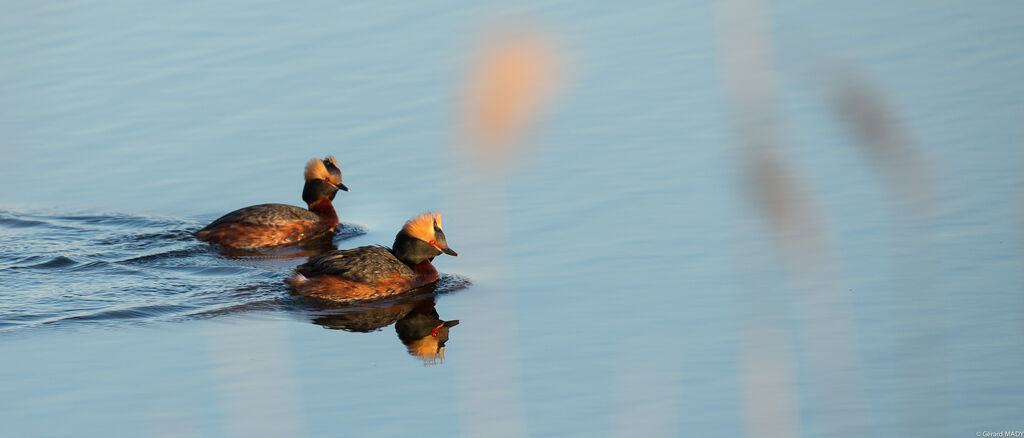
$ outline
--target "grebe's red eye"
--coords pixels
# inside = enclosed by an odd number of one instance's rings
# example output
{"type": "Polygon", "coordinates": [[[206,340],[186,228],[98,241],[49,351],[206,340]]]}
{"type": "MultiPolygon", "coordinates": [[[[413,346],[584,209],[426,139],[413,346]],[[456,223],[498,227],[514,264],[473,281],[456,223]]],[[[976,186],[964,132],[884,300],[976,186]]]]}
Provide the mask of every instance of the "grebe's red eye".
{"type": "Polygon", "coordinates": [[[427,243],[432,246],[436,246],[436,244],[434,240],[432,240],[427,243]]]}

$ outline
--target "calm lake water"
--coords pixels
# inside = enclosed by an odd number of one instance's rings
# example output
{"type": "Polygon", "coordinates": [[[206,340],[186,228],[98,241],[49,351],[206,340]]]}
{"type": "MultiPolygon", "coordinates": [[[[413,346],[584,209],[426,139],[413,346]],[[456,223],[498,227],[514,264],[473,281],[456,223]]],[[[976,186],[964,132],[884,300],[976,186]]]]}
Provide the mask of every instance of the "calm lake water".
{"type": "Polygon", "coordinates": [[[723,8],[701,3],[601,4],[534,2],[514,9],[550,33],[562,49],[567,78],[511,166],[482,168],[457,145],[456,113],[469,54],[506,9],[430,2],[381,4],[366,8],[329,3],[8,2],[0,7],[0,359],[0,436],[663,436],[971,436],[986,431],[1024,430],[1024,195],[1024,9],[1013,2],[877,2],[837,5],[791,0],[769,4],[782,157],[819,218],[824,253],[793,255],[745,189],[745,153],[722,71],[723,8]],[[433,293],[402,301],[339,309],[292,297],[283,281],[308,252],[229,256],[193,239],[190,233],[230,210],[264,202],[300,203],[302,164],[328,154],[338,156],[350,193],[340,193],[335,203],[345,227],[334,247],[390,243],[403,222],[421,211],[441,210],[448,241],[461,256],[435,260],[445,277],[433,293]],[[880,93],[916,151],[914,162],[928,170],[923,199],[913,202],[834,117],[822,64],[840,65],[860,73],[880,93]],[[392,323],[406,316],[433,313],[454,321],[443,360],[423,361],[407,352],[392,323]]]}

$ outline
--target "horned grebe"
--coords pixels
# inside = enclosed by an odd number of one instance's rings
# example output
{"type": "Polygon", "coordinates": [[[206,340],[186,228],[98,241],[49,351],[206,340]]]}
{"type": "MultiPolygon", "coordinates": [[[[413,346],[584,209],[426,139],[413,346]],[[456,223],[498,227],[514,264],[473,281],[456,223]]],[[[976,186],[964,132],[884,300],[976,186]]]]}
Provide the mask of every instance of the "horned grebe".
{"type": "Polygon", "coordinates": [[[342,302],[372,300],[400,294],[437,281],[440,275],[430,261],[442,253],[457,256],[456,252],[449,248],[441,226],[441,213],[424,213],[406,222],[396,237],[392,249],[381,246],[365,246],[347,250],[334,250],[313,258],[308,262],[297,267],[296,274],[288,281],[298,294],[342,302]]]}
{"type": "Polygon", "coordinates": [[[340,223],[332,202],[338,190],[349,191],[343,183],[341,172],[334,157],[328,156],[324,160],[314,159],[310,160],[305,167],[304,176],[306,181],[303,190],[302,197],[309,209],[283,204],[262,204],[239,209],[225,215],[195,233],[199,240],[213,242],[233,249],[250,250],[266,249],[299,243],[325,235],[335,229],[340,223]]]}

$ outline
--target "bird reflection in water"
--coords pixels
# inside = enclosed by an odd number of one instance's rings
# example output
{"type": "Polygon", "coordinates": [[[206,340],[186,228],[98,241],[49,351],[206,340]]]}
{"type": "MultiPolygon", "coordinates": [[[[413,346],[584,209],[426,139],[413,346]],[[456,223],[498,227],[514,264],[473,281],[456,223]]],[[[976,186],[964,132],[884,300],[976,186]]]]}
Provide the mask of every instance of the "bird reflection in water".
{"type": "Polygon", "coordinates": [[[406,347],[409,354],[415,356],[424,361],[425,364],[433,364],[444,359],[445,345],[449,338],[450,328],[459,324],[459,320],[453,320],[445,321],[440,319],[432,298],[428,301],[422,302],[414,308],[412,312],[396,322],[395,328],[399,338],[406,347]]]}
{"type": "Polygon", "coordinates": [[[313,322],[326,328],[354,332],[372,332],[394,324],[398,338],[406,348],[409,354],[423,361],[426,366],[443,363],[446,343],[449,339],[449,330],[460,322],[456,320],[442,320],[435,307],[436,285],[432,284],[416,289],[412,294],[397,300],[357,305],[343,305],[315,299],[309,299],[315,303],[313,322]]]}

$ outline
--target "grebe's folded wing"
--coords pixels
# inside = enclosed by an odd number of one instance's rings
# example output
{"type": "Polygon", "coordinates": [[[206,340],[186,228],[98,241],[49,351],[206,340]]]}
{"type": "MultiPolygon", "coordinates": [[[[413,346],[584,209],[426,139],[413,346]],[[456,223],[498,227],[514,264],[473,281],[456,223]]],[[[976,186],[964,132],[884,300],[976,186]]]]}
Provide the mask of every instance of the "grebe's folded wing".
{"type": "Polygon", "coordinates": [[[296,268],[297,272],[308,277],[320,275],[330,275],[363,283],[372,284],[382,278],[398,274],[405,276],[415,276],[415,271],[395,257],[388,248],[381,246],[364,246],[346,250],[330,251],[313,258],[308,262],[296,268]]]}
{"type": "Polygon", "coordinates": [[[318,221],[319,217],[311,211],[296,206],[276,204],[261,204],[243,208],[230,212],[204,228],[212,228],[225,223],[240,223],[244,224],[273,226],[286,224],[296,221],[318,221]]]}

